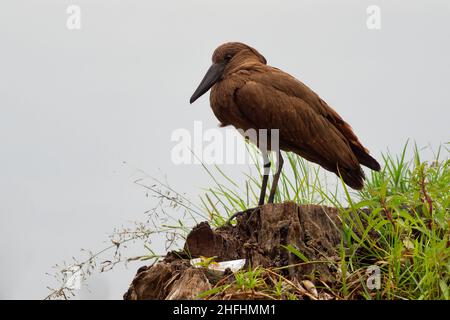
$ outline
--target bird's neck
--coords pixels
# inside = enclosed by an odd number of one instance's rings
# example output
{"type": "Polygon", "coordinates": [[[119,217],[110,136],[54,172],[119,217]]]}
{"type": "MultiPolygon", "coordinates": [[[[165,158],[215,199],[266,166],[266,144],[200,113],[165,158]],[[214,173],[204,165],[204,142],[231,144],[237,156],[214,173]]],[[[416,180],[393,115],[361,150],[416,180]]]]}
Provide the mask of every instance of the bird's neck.
{"type": "Polygon", "coordinates": [[[248,54],[250,55],[244,55],[236,57],[233,60],[227,67],[224,73],[225,75],[229,75],[236,72],[241,71],[239,70],[257,71],[266,66],[265,64],[261,63],[261,62],[258,57],[248,54]]]}

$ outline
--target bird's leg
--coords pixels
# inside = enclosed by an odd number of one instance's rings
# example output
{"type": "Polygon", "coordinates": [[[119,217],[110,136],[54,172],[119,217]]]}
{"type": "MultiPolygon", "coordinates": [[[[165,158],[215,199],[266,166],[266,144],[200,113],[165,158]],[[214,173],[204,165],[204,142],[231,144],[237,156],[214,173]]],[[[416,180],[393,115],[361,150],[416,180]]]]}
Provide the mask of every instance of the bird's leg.
{"type": "Polygon", "coordinates": [[[264,164],[263,165],[264,170],[260,196],[258,205],[263,205],[264,203],[267,186],[268,178],[270,173],[270,169],[271,165],[270,160],[268,156],[267,151],[262,151],[263,159],[264,164]]]}
{"type": "Polygon", "coordinates": [[[275,175],[274,176],[273,180],[269,197],[268,202],[269,203],[273,203],[274,198],[278,183],[284,161],[281,154],[281,151],[279,151],[277,155],[277,170],[275,175]]]}

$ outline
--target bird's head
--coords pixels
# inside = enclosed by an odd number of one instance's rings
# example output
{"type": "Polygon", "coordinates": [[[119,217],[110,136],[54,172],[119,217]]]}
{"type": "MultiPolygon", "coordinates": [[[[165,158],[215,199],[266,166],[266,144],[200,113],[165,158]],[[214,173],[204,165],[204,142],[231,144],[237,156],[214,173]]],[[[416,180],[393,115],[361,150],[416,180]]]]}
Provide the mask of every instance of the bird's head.
{"type": "Polygon", "coordinates": [[[194,102],[211,88],[216,83],[221,80],[224,75],[230,70],[234,69],[245,62],[252,61],[258,63],[266,64],[267,62],[265,58],[255,49],[245,44],[237,42],[228,42],[218,47],[214,52],[212,58],[212,64],[196,90],[190,99],[190,103],[194,102]]]}

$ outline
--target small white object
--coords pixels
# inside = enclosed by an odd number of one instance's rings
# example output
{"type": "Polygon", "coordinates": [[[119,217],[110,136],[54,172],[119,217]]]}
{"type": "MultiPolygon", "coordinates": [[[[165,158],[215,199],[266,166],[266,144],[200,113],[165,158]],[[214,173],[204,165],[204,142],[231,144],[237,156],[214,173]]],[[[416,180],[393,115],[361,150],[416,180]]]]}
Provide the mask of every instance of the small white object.
{"type": "MultiPolygon", "coordinates": [[[[228,268],[233,272],[235,272],[241,269],[242,269],[246,262],[246,259],[237,259],[239,260],[234,260],[219,262],[213,262],[208,265],[207,269],[210,270],[221,273],[224,273],[227,268],[228,268]]],[[[202,260],[202,258],[196,258],[190,260],[190,264],[196,268],[202,268],[201,264],[202,260]]]]}

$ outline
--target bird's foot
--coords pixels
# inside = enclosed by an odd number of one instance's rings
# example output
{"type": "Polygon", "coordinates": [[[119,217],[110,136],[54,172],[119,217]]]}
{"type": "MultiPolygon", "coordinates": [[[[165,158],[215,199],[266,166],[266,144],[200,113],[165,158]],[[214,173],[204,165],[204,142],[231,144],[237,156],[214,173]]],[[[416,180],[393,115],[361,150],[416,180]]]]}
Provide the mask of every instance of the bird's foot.
{"type": "Polygon", "coordinates": [[[237,217],[246,213],[246,211],[242,211],[244,212],[237,212],[230,216],[226,223],[226,224],[231,225],[231,221],[237,217]]]}
{"type": "Polygon", "coordinates": [[[251,216],[253,213],[259,209],[259,205],[258,207],[235,213],[229,217],[228,221],[227,219],[227,224],[231,225],[231,221],[235,218],[241,215],[246,215],[251,216]]]}

